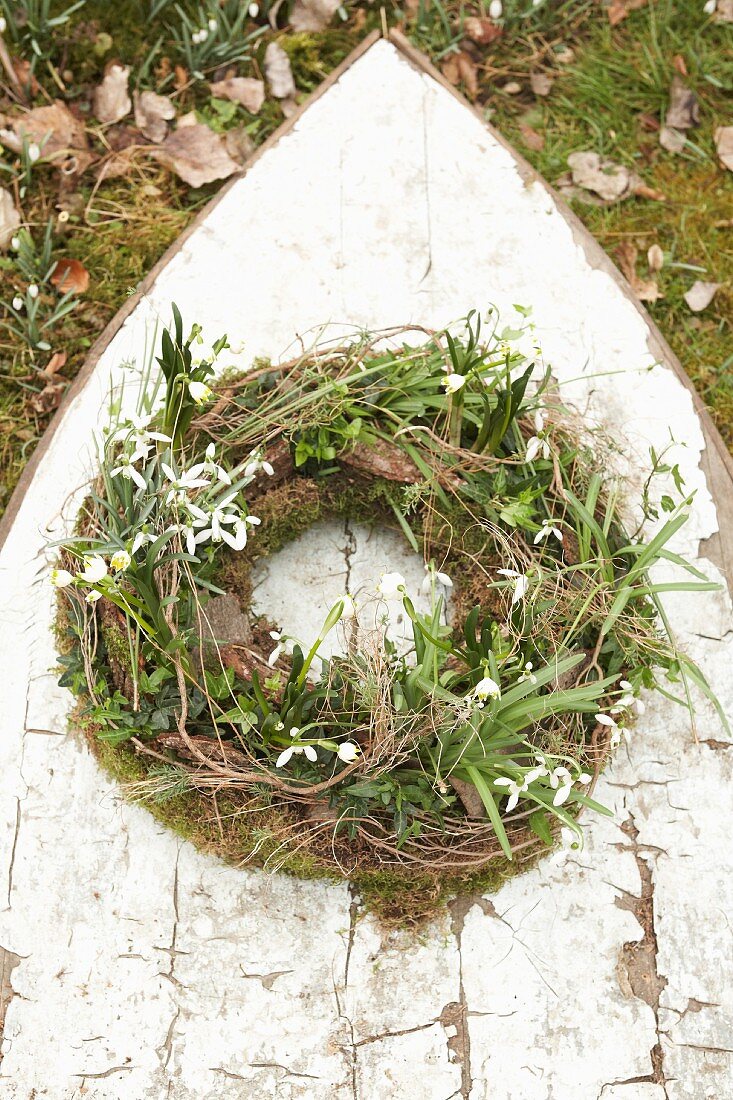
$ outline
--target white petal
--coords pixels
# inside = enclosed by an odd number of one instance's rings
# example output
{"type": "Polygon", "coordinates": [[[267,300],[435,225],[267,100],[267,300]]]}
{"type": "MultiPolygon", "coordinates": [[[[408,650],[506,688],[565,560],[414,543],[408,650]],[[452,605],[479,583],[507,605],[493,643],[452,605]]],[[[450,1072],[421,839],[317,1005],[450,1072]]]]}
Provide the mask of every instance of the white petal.
{"type": "Polygon", "coordinates": [[[283,767],[291,758],[294,751],[294,747],[290,746],[280,753],[276,761],[276,767],[283,767]]]}
{"type": "Polygon", "coordinates": [[[532,462],[536,457],[540,449],[541,444],[539,439],[536,437],[532,437],[528,442],[525,458],[525,462],[532,462]]]}
{"type": "Polygon", "coordinates": [[[561,805],[566,801],[572,789],[572,784],[567,784],[559,788],[553,799],[553,806],[559,807],[561,805]]]}
{"type": "Polygon", "coordinates": [[[317,762],[317,753],[315,747],[311,745],[307,745],[303,747],[303,751],[307,759],[313,762],[317,762]]]}
{"type": "Polygon", "coordinates": [[[510,795],[506,804],[505,811],[510,812],[515,808],[518,803],[519,799],[519,795],[516,791],[510,795]]]}

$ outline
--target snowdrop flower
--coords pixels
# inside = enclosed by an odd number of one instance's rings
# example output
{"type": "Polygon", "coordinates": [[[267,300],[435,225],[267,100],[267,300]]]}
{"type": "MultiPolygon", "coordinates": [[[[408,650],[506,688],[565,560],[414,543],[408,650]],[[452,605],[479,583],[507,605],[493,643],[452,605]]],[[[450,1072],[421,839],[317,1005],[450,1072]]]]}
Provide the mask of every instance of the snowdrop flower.
{"type": "Polygon", "coordinates": [[[213,476],[215,475],[218,481],[226,485],[232,485],[231,475],[221,466],[215,462],[215,445],[213,441],[206,448],[204,462],[192,468],[191,472],[204,472],[208,475],[213,476]]]}
{"type": "Polygon", "coordinates": [[[539,778],[545,777],[549,775],[549,770],[546,766],[542,757],[535,757],[538,762],[536,766],[525,773],[524,779],[526,784],[529,785],[539,778]]]}
{"type": "Polygon", "coordinates": [[[28,286],[28,294],[31,299],[37,299],[39,294],[39,287],[33,283],[28,286]]]}
{"type": "Polygon", "coordinates": [[[506,812],[511,812],[516,806],[521,795],[527,790],[528,786],[526,778],[521,781],[517,780],[513,780],[507,777],[499,777],[493,781],[495,786],[502,786],[507,788],[506,792],[508,799],[507,803],[505,807],[506,812]]]}
{"type": "Polygon", "coordinates": [[[249,4],[248,13],[252,19],[255,19],[259,13],[259,6],[255,1],[249,4]]]}
{"type": "Polygon", "coordinates": [[[342,609],[340,618],[343,620],[349,620],[355,617],[356,613],[356,605],[351,595],[347,593],[342,598],[342,609]]]}
{"type": "Polygon", "coordinates": [[[150,531],[144,526],[141,530],[136,533],[133,540],[130,552],[133,557],[139,549],[146,544],[155,542],[158,536],[155,532],[150,531]]]}
{"type": "MultiPolygon", "coordinates": [[[[311,745],[305,745],[293,744],[279,754],[276,763],[276,767],[283,767],[291,759],[293,755],[304,754],[309,761],[314,762],[318,761],[315,747],[311,745]]],[[[296,726],[290,729],[290,737],[295,738],[299,735],[300,731],[296,726]]]]}
{"type": "Polygon", "coordinates": [[[496,20],[500,19],[503,13],[503,6],[501,0],[491,0],[488,12],[489,16],[492,20],[496,20]]]}
{"type": "Polygon", "coordinates": [[[209,480],[200,477],[192,470],[183,472],[178,476],[167,463],[161,463],[161,468],[171,486],[164,503],[169,504],[174,500],[185,500],[188,492],[197,488],[209,485],[209,480]]]}
{"type": "Polygon", "coordinates": [[[15,296],[12,301],[12,305],[15,310],[18,311],[22,310],[24,307],[24,303],[23,299],[19,296],[15,296]]]}
{"type": "Polygon", "coordinates": [[[448,588],[452,588],[453,584],[452,580],[446,573],[433,569],[432,565],[426,564],[424,567],[426,574],[421,585],[421,590],[425,593],[431,592],[433,581],[433,575],[437,582],[448,588]]]}
{"type": "Polygon", "coordinates": [[[151,441],[155,440],[165,442],[171,442],[171,437],[162,433],[148,430],[148,426],[152,419],[152,414],[145,416],[134,414],[126,420],[124,425],[113,434],[115,439],[126,439],[132,446],[133,452],[129,459],[134,462],[140,459],[147,460],[151,447],[151,441]]]}
{"type": "Polygon", "coordinates": [[[112,556],[110,560],[110,567],[117,572],[125,571],[131,563],[131,556],[126,550],[117,550],[112,556]]]}
{"type": "Polygon", "coordinates": [[[537,433],[528,440],[525,458],[526,463],[533,462],[540,453],[545,460],[550,458],[551,452],[550,447],[545,435],[545,419],[542,410],[537,410],[534,417],[535,431],[537,433]]]}
{"type": "Polygon", "coordinates": [[[703,13],[709,15],[714,14],[716,10],[717,6],[717,0],[706,0],[706,2],[703,6],[703,13]]]}
{"type": "Polygon", "coordinates": [[[358,745],[352,742],[347,741],[340,744],[337,751],[337,755],[344,763],[350,763],[354,761],[359,754],[360,750],[358,745]]]}
{"type": "Polygon", "coordinates": [[[441,384],[446,390],[448,393],[453,394],[458,392],[466,383],[466,376],[453,372],[442,379],[441,384]]]}
{"type": "Polygon", "coordinates": [[[623,727],[619,727],[615,720],[607,714],[595,714],[596,721],[610,729],[610,747],[613,748],[617,747],[623,739],[628,741],[629,735],[629,731],[623,727]]]}
{"type": "Polygon", "coordinates": [[[79,575],[80,578],[90,584],[97,583],[107,576],[108,571],[107,566],[102,557],[98,555],[83,558],[84,569],[79,575]]]}
{"type": "Polygon", "coordinates": [[[483,709],[485,703],[488,698],[499,698],[501,693],[500,687],[490,676],[484,676],[475,687],[471,695],[467,697],[467,701],[476,700],[479,709],[483,709]]]}
{"type": "Polygon", "coordinates": [[[13,251],[18,251],[20,247],[20,239],[16,236],[11,237],[11,247],[13,251]]]}
{"type": "Polygon", "coordinates": [[[528,681],[534,684],[537,680],[537,678],[533,671],[534,666],[532,662],[528,660],[525,664],[518,678],[518,683],[528,681]]]}
{"type": "Polygon", "coordinates": [[[28,145],[27,151],[28,159],[31,163],[35,163],[40,157],[40,149],[39,145],[35,143],[32,143],[28,145]]]}
{"type": "Polygon", "coordinates": [[[405,579],[399,572],[389,572],[383,574],[377,587],[377,593],[385,600],[400,598],[404,596],[406,590],[405,585],[405,579]]]}
{"type": "Polygon", "coordinates": [[[7,22],[5,17],[0,16],[0,34],[5,33],[7,26],[7,22]]]}
{"type": "Polygon", "coordinates": [[[259,470],[263,470],[268,476],[273,476],[275,471],[272,465],[256,452],[252,452],[249,460],[244,469],[244,473],[245,477],[253,477],[259,470]]]}
{"type": "Polygon", "coordinates": [[[497,573],[510,579],[514,580],[514,584],[511,605],[513,607],[524,598],[529,586],[529,579],[527,575],[513,569],[502,569],[497,569],[497,573]]]}
{"type": "Polygon", "coordinates": [[[555,768],[549,776],[549,783],[551,788],[556,791],[553,801],[553,806],[560,806],[566,801],[572,789],[573,783],[573,779],[569,770],[565,766],[560,766],[555,768]]]}
{"type": "Polygon", "coordinates": [[[98,591],[93,589],[87,593],[85,597],[85,601],[90,604],[96,603],[101,597],[102,593],[98,591]]]}
{"type": "Polygon", "coordinates": [[[619,699],[617,707],[612,708],[611,713],[615,714],[631,707],[639,714],[643,714],[646,708],[644,702],[635,696],[633,686],[628,680],[620,680],[619,687],[626,693],[619,699]]]}
{"type": "Polygon", "coordinates": [[[557,865],[561,865],[565,863],[569,855],[573,851],[577,851],[581,848],[581,844],[574,830],[564,825],[560,831],[560,845],[550,858],[551,862],[557,865]]]}
{"type": "Polygon", "coordinates": [[[59,589],[65,588],[74,581],[74,577],[68,570],[55,568],[51,570],[50,577],[51,584],[55,587],[59,589]]]}
{"type": "Polygon", "coordinates": [[[255,517],[246,516],[248,517],[240,517],[235,519],[233,531],[229,532],[224,526],[221,530],[221,538],[234,550],[239,552],[246,546],[248,537],[248,524],[252,522],[256,519],[256,523],[261,522],[255,517]]]}
{"type": "Polygon", "coordinates": [[[533,541],[534,545],[549,537],[552,533],[558,541],[563,542],[563,533],[554,523],[553,519],[544,519],[540,529],[535,536],[533,541]]]}
{"type": "Polygon", "coordinates": [[[137,487],[143,490],[147,489],[147,483],[143,475],[133,464],[133,456],[121,455],[119,461],[119,465],[110,471],[110,476],[113,477],[120,475],[128,480],[132,480],[137,487]]]}
{"type": "Polygon", "coordinates": [[[198,405],[205,403],[212,396],[212,391],[206,383],[199,381],[191,381],[188,385],[189,394],[194,402],[198,405]]]}
{"type": "Polygon", "coordinates": [[[286,635],[274,630],[269,632],[271,637],[276,643],[275,647],[268,657],[267,661],[268,667],[274,667],[283,652],[289,652],[292,644],[286,635]]]}
{"type": "Polygon", "coordinates": [[[208,29],[213,32],[218,31],[218,24],[217,20],[212,16],[208,21],[208,29]]]}

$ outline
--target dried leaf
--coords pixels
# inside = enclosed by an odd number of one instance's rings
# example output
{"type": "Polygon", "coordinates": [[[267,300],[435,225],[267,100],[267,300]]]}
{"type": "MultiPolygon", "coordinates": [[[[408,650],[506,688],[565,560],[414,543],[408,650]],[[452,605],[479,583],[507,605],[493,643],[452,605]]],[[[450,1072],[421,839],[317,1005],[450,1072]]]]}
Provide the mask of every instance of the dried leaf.
{"type": "Polygon", "coordinates": [[[13,197],[7,189],[0,187],[0,251],[5,251],[10,247],[11,241],[21,221],[19,213],[15,206],[13,197]]]}
{"type": "Polygon", "coordinates": [[[66,363],[67,359],[67,353],[64,351],[53,353],[49,362],[44,369],[44,373],[50,376],[52,376],[62,369],[66,363]]]}
{"type": "Polygon", "coordinates": [[[677,129],[665,125],[660,129],[659,136],[659,142],[660,146],[671,153],[678,154],[682,152],[686,144],[686,133],[682,130],[677,129]]]}
{"type": "Polygon", "coordinates": [[[57,289],[59,293],[64,294],[71,292],[78,295],[85,293],[89,285],[89,272],[80,261],[72,258],[63,258],[58,260],[51,276],[51,282],[57,289]]]}
{"type": "Polygon", "coordinates": [[[567,162],[571,170],[573,184],[592,192],[609,204],[626,198],[634,192],[635,174],[628,168],[601,157],[593,151],[579,151],[568,155],[567,162]]]}
{"type": "Polygon", "coordinates": [[[630,241],[624,241],[617,247],[616,256],[619,267],[629,283],[631,288],[638,300],[652,302],[662,297],[655,279],[645,280],[637,276],[636,265],[638,250],[630,241]]]}
{"type": "Polygon", "coordinates": [[[30,397],[28,404],[30,410],[38,416],[43,417],[48,415],[58,407],[67,386],[67,381],[62,378],[52,377],[40,392],[30,397]]]}
{"type": "Polygon", "coordinates": [[[240,165],[246,162],[253,154],[255,147],[254,143],[244,126],[241,126],[227,131],[224,137],[225,147],[229,155],[240,165]]]}
{"type": "Polygon", "coordinates": [[[678,54],[673,57],[672,63],[674,68],[681,76],[686,77],[689,75],[684,57],[678,54]]]}
{"type": "Polygon", "coordinates": [[[665,119],[665,126],[678,130],[685,130],[697,125],[699,121],[699,107],[696,95],[689,89],[680,76],[676,74],[673,79],[670,89],[670,104],[665,119]]]}
{"type": "Polygon", "coordinates": [[[169,167],[182,179],[192,187],[197,188],[214,181],[227,178],[238,170],[238,166],[226,150],[222,138],[205,125],[197,123],[180,127],[169,135],[164,142],[153,154],[156,158],[169,167]]]}
{"type": "Polygon", "coordinates": [[[475,98],[478,92],[478,85],[476,67],[473,61],[465,51],[460,51],[449,55],[441,67],[441,71],[448,81],[455,86],[463,83],[470,97],[475,98]]]}
{"type": "Polygon", "coordinates": [[[11,117],[0,115],[0,142],[14,152],[19,153],[22,149],[24,139],[39,146],[44,160],[59,160],[70,154],[77,154],[88,151],[88,145],[83,123],[74,116],[63,102],[56,100],[53,105],[35,108],[20,116],[11,117]]]}
{"type": "Polygon", "coordinates": [[[530,73],[530,86],[533,93],[536,96],[544,97],[550,94],[555,79],[547,73],[530,73]]]}
{"type": "Polygon", "coordinates": [[[718,0],[714,17],[716,22],[725,23],[733,23],[733,0],[718,0]]]}
{"type": "Polygon", "coordinates": [[[545,143],[544,135],[541,134],[525,122],[519,122],[519,129],[523,144],[532,151],[540,152],[544,147],[545,143]]]}
{"type": "Polygon", "coordinates": [[[713,282],[708,282],[697,280],[692,286],[684,295],[684,299],[691,310],[696,313],[705,309],[712,301],[717,291],[722,284],[713,282]]]}
{"type": "Polygon", "coordinates": [[[102,81],[94,92],[93,106],[95,116],[102,124],[112,124],[120,121],[133,110],[128,88],[130,68],[116,62],[109,65],[102,81]]]}
{"type": "Polygon", "coordinates": [[[189,75],[187,69],[179,64],[174,67],[174,87],[176,91],[180,92],[187,86],[189,79],[189,75]]]}
{"type": "Polygon", "coordinates": [[[168,132],[167,122],[175,118],[175,108],[168,97],[150,91],[136,92],[133,93],[135,123],[145,137],[157,144],[163,142],[168,132]]]}
{"type": "Polygon", "coordinates": [[[143,146],[131,146],[110,155],[101,162],[96,171],[97,178],[101,181],[116,178],[123,178],[129,175],[136,161],[143,150],[143,146]]]}
{"type": "Polygon", "coordinates": [[[662,269],[664,262],[664,254],[662,249],[656,242],[649,247],[647,254],[647,259],[650,272],[654,273],[658,272],[662,269]]]}
{"type": "Polygon", "coordinates": [[[611,26],[616,26],[628,16],[631,11],[638,10],[646,5],[647,0],[612,0],[607,9],[607,14],[609,22],[611,26]]]}
{"type": "Polygon", "coordinates": [[[469,17],[464,20],[463,28],[466,35],[474,42],[479,45],[488,45],[500,38],[503,32],[501,27],[488,18],[469,17]]]}
{"type": "Polygon", "coordinates": [[[522,89],[522,85],[517,81],[511,81],[501,87],[501,91],[505,94],[512,96],[521,93],[522,89]]]}
{"type": "Polygon", "coordinates": [[[296,88],[288,56],[281,46],[276,42],[270,42],[267,47],[264,59],[265,75],[271,94],[277,99],[287,99],[295,96],[296,88]]]}
{"type": "Polygon", "coordinates": [[[265,89],[264,82],[253,78],[232,77],[210,84],[211,93],[216,97],[237,103],[253,114],[257,114],[263,105],[265,97],[265,89]]]}
{"type": "Polygon", "coordinates": [[[638,197],[650,199],[651,201],[665,202],[666,198],[665,194],[659,190],[651,187],[647,185],[633,174],[633,194],[638,197]]]}
{"type": "Polygon", "coordinates": [[[717,154],[723,167],[733,172],[733,126],[723,126],[716,129],[714,135],[716,146],[717,154]]]}
{"type": "Polygon", "coordinates": [[[660,130],[660,123],[657,117],[646,112],[639,113],[638,119],[640,124],[643,129],[649,132],[656,132],[660,130]]]}
{"type": "Polygon", "coordinates": [[[341,4],[341,0],[295,0],[290,15],[290,23],[293,30],[297,32],[318,32],[324,30],[328,25],[341,4]]]}

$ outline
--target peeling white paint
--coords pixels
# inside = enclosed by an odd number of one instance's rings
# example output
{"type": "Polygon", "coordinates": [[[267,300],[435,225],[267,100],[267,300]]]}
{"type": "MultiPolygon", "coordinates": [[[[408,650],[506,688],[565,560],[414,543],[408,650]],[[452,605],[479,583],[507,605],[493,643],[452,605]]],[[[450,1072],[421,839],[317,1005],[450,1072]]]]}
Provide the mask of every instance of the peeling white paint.
{"type": "MultiPolygon", "coordinates": [[[[703,437],[688,394],[667,367],[653,365],[645,322],[607,274],[593,269],[543,188],[524,184],[511,157],[451,95],[381,42],[373,47],[224,198],[182,248],[114,339],[89,382],[68,410],[25,498],[0,559],[4,595],[0,655],[6,683],[0,726],[0,944],[17,956],[0,1063],[1,1092],[11,1100],[260,1098],[443,1100],[460,1094],[478,1100],[726,1100],[733,1092],[731,1059],[733,860],[727,825],[733,755],[712,713],[702,706],[696,746],[682,711],[656,699],[600,786],[599,797],[616,810],[615,821],[590,820],[586,849],[561,867],[548,861],[507,885],[488,903],[409,940],[382,936],[342,886],[303,882],[222,866],[161,829],[143,809],[125,803],[66,724],[70,698],[54,684],[53,608],[42,551],[48,531],[62,532],[92,466],[87,433],[100,418],[111,374],[129,357],[141,360],[152,322],[176,301],[186,317],[245,344],[241,365],[264,353],[278,358],[299,335],[326,321],[377,327],[414,321],[437,327],[477,306],[531,303],[546,357],[571,398],[614,433],[627,455],[626,472],[639,482],[651,443],[661,450],[672,436],[681,443],[673,452],[695,497],[691,521],[675,548],[698,559],[698,541],[716,531],[715,511],[699,465],[703,437]],[[643,945],[644,931],[633,908],[644,887],[642,869],[651,886],[658,974],[667,979],[656,1006],[634,992],[639,979],[623,968],[625,945],[643,945]],[[465,1036],[461,1047],[456,1019],[443,1010],[456,1003],[465,1036]],[[650,1054],[659,1044],[662,1078],[650,1054]]],[[[733,712],[731,603],[726,594],[666,601],[680,640],[702,664],[733,712]]]]}

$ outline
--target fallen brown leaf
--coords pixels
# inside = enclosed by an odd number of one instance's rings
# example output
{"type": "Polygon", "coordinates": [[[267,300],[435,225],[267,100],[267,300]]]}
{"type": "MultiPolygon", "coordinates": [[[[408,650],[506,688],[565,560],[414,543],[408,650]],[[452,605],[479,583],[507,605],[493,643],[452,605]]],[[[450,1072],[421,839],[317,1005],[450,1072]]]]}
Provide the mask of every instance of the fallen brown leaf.
{"type": "Polygon", "coordinates": [[[679,74],[675,74],[670,89],[670,102],[665,119],[665,126],[678,130],[686,130],[699,124],[699,105],[695,93],[688,88],[679,74]]]}
{"type": "Polygon", "coordinates": [[[89,285],[89,272],[80,261],[72,258],[63,258],[58,260],[51,276],[51,282],[61,294],[73,293],[79,295],[85,293],[89,285]]]}
{"type": "Polygon", "coordinates": [[[567,162],[570,168],[574,184],[597,195],[607,203],[620,201],[633,193],[636,179],[635,174],[627,167],[613,162],[592,151],[579,151],[568,155],[567,162]]]}
{"type": "Polygon", "coordinates": [[[657,117],[646,112],[644,112],[639,114],[638,119],[640,124],[643,129],[649,132],[656,132],[660,130],[660,123],[657,117]]]}
{"type": "Polygon", "coordinates": [[[530,74],[530,86],[534,95],[542,97],[550,95],[555,78],[545,73],[536,72],[530,74]]]}
{"type": "Polygon", "coordinates": [[[57,161],[71,154],[88,153],[88,144],[83,123],[76,118],[62,101],[57,100],[52,105],[34,108],[19,116],[0,115],[0,142],[14,152],[21,153],[24,139],[39,146],[43,160],[57,161]]]}
{"type": "Polygon", "coordinates": [[[67,353],[64,351],[53,353],[49,362],[44,369],[44,373],[51,376],[57,373],[66,364],[67,358],[67,353]]]}
{"type": "Polygon", "coordinates": [[[136,161],[147,147],[138,145],[131,146],[107,156],[96,168],[96,175],[98,180],[102,181],[110,179],[128,177],[136,161]]]}
{"type": "Polygon", "coordinates": [[[503,32],[501,27],[488,18],[469,17],[464,20],[463,28],[466,35],[475,43],[479,45],[488,45],[500,38],[503,32]]]}
{"type": "Polygon", "coordinates": [[[650,272],[654,273],[658,272],[662,269],[664,262],[664,254],[662,249],[656,242],[649,247],[647,254],[647,259],[650,272]]]}
{"type": "Polygon", "coordinates": [[[708,282],[697,280],[692,286],[684,295],[684,299],[690,309],[695,313],[700,312],[706,308],[712,301],[717,291],[722,284],[713,282],[708,282]]]}
{"type": "Polygon", "coordinates": [[[638,250],[630,241],[623,241],[616,250],[616,256],[619,267],[629,283],[634,294],[639,301],[653,302],[662,297],[655,279],[646,280],[639,277],[636,271],[636,266],[638,250]]]}
{"type": "Polygon", "coordinates": [[[253,154],[255,147],[254,143],[244,126],[229,129],[224,136],[225,148],[229,155],[240,165],[246,162],[253,154]]]}
{"type": "Polygon", "coordinates": [[[133,94],[135,124],[146,138],[157,144],[162,143],[169,132],[167,123],[175,117],[175,107],[167,97],[150,91],[139,93],[136,90],[133,94]]]}
{"type": "Polygon", "coordinates": [[[192,187],[197,188],[214,181],[227,178],[238,170],[238,166],[227,151],[221,137],[205,125],[198,123],[179,128],[168,136],[161,146],[154,151],[154,156],[173,170],[178,176],[192,187]]]}
{"type": "Polygon", "coordinates": [[[174,67],[174,87],[176,91],[182,91],[188,83],[189,79],[189,75],[187,69],[179,64],[174,67]]]}
{"type": "Polygon", "coordinates": [[[612,0],[607,9],[607,14],[609,22],[612,26],[616,26],[628,16],[631,11],[638,10],[646,5],[647,0],[612,0]]]}
{"type": "Polygon", "coordinates": [[[478,85],[476,67],[473,61],[465,51],[460,51],[450,55],[442,64],[441,71],[448,81],[455,86],[463,83],[470,98],[475,98],[478,92],[478,85]]]}
{"type": "Polygon", "coordinates": [[[717,6],[714,16],[716,22],[727,23],[733,23],[733,0],[718,0],[717,6]]]}
{"type": "Polygon", "coordinates": [[[287,99],[295,96],[296,88],[288,55],[277,42],[270,42],[267,47],[264,59],[265,75],[271,94],[277,99],[287,99]]]}
{"type": "Polygon", "coordinates": [[[13,237],[21,221],[20,214],[16,208],[12,194],[5,188],[0,188],[0,251],[6,251],[10,246],[13,237]]]}
{"type": "Polygon", "coordinates": [[[545,137],[527,123],[519,122],[519,129],[523,144],[532,151],[540,152],[544,147],[545,143],[545,137]]]}
{"type": "Polygon", "coordinates": [[[685,131],[665,125],[659,130],[659,142],[660,146],[669,152],[674,154],[678,154],[682,152],[686,144],[687,139],[685,131]]]}
{"type": "Polygon", "coordinates": [[[263,105],[265,97],[265,89],[264,82],[253,78],[232,77],[211,84],[210,89],[213,96],[237,103],[253,114],[257,114],[263,105]]]}
{"type": "Polygon", "coordinates": [[[672,61],[673,67],[681,76],[685,77],[689,76],[688,72],[686,62],[683,56],[679,54],[674,56],[672,61]]]}
{"type": "Polygon", "coordinates": [[[658,189],[650,187],[634,175],[633,188],[633,194],[638,197],[660,202],[666,202],[666,195],[658,189]]]}
{"type": "Polygon", "coordinates": [[[56,409],[60,403],[67,385],[66,379],[52,377],[40,392],[33,395],[29,398],[28,403],[30,410],[38,416],[44,417],[56,409]]]}
{"type": "Polygon", "coordinates": [[[130,68],[117,62],[112,62],[107,67],[104,78],[95,90],[93,100],[93,107],[95,116],[102,124],[111,124],[121,121],[132,109],[132,103],[128,89],[130,68]]]}
{"type": "Polygon", "coordinates": [[[295,0],[290,15],[290,25],[295,32],[318,32],[324,30],[328,25],[341,4],[341,0],[295,0]]]}
{"type": "Polygon", "coordinates": [[[733,126],[723,126],[716,129],[714,135],[717,154],[722,166],[733,172],[733,126]]]}

